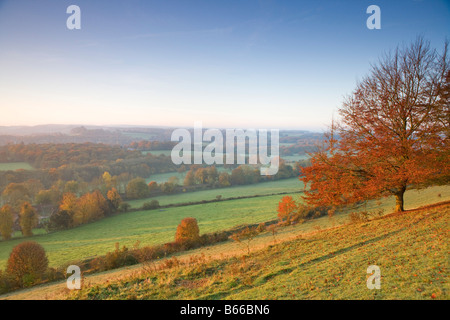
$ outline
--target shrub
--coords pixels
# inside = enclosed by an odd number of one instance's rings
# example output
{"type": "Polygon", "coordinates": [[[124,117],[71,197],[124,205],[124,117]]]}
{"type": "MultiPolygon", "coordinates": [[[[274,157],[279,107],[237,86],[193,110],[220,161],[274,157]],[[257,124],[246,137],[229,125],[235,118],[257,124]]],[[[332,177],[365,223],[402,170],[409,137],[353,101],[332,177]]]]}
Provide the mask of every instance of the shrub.
{"type": "Polygon", "coordinates": [[[266,227],[265,223],[261,223],[257,226],[256,230],[258,233],[262,233],[262,232],[266,231],[266,227]]]}
{"type": "Polygon", "coordinates": [[[48,268],[48,269],[44,275],[44,279],[48,280],[49,281],[53,281],[58,280],[65,279],[66,275],[64,271],[60,269],[54,268],[48,268]]]}
{"type": "Polygon", "coordinates": [[[189,242],[193,243],[198,241],[200,237],[199,234],[199,228],[197,222],[198,221],[194,218],[189,217],[182,220],[180,224],[178,226],[176,232],[175,238],[175,242],[179,243],[183,243],[189,242]]]}
{"type": "Polygon", "coordinates": [[[162,192],[167,193],[171,193],[175,191],[177,185],[171,182],[165,182],[165,183],[161,185],[161,188],[162,192]]]}
{"type": "Polygon", "coordinates": [[[107,270],[134,264],[138,263],[138,261],[136,257],[135,257],[131,254],[126,246],[124,246],[120,250],[119,243],[115,243],[115,251],[107,253],[105,257],[106,268],[107,270]]]}
{"type": "Polygon", "coordinates": [[[142,207],[143,210],[151,210],[156,209],[160,207],[159,202],[159,201],[154,199],[149,202],[145,202],[142,207]]]}
{"type": "Polygon", "coordinates": [[[39,282],[47,270],[48,264],[48,260],[44,248],[39,244],[32,241],[23,242],[14,247],[7,262],[7,273],[10,274],[19,286],[28,286],[33,284],[39,282]]]}
{"type": "Polygon", "coordinates": [[[119,207],[119,211],[125,213],[123,212],[128,212],[131,206],[130,204],[126,202],[121,202],[123,203],[120,203],[119,207]]]}
{"type": "Polygon", "coordinates": [[[10,274],[2,272],[2,270],[0,270],[0,294],[3,294],[11,291],[17,288],[17,284],[15,282],[13,278],[10,274]]]}
{"type": "Polygon", "coordinates": [[[90,267],[97,271],[102,271],[109,270],[125,266],[133,265],[139,263],[139,259],[133,251],[130,251],[125,245],[120,249],[119,243],[115,243],[115,251],[109,252],[104,256],[97,257],[90,262],[90,267]]]}

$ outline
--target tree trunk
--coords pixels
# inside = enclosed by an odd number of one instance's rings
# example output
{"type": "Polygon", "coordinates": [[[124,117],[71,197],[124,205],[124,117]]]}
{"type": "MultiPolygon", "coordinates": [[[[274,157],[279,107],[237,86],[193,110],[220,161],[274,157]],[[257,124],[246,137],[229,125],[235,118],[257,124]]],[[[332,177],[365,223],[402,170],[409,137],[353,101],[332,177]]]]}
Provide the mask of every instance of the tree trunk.
{"type": "Polygon", "coordinates": [[[404,210],[404,194],[406,190],[406,188],[405,187],[401,187],[399,191],[396,194],[395,192],[396,202],[395,212],[403,212],[404,210]]]}

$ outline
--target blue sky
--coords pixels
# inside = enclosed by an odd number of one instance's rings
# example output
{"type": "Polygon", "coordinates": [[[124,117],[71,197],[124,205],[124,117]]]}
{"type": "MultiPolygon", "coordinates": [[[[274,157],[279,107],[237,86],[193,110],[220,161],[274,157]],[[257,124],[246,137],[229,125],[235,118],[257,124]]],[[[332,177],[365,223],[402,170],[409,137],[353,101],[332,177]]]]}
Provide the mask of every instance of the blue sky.
{"type": "Polygon", "coordinates": [[[202,121],[204,127],[230,127],[324,129],[342,102],[382,53],[403,43],[408,44],[420,34],[434,47],[441,49],[450,29],[450,1],[402,0],[395,1],[361,0],[329,1],[255,1],[250,0],[168,1],[110,1],[52,0],[34,1],[0,0],[0,125],[75,124],[115,125],[122,124],[184,126],[193,126],[194,121],[202,121]],[[68,30],[66,8],[73,3],[81,8],[81,30],[68,30]],[[373,3],[381,8],[381,30],[368,30],[366,8],[373,3]]]}

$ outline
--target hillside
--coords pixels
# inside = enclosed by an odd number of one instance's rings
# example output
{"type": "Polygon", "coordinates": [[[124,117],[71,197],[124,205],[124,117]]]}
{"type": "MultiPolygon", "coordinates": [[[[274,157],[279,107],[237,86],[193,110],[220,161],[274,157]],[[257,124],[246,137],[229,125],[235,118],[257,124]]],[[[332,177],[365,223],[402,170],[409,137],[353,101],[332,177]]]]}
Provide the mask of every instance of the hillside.
{"type": "MultiPolygon", "coordinates": [[[[94,256],[102,255],[113,250],[116,242],[131,248],[139,240],[142,246],[161,244],[172,240],[177,226],[184,217],[194,217],[198,220],[201,233],[217,232],[245,224],[255,224],[276,218],[276,207],[281,198],[281,195],[243,199],[156,210],[131,212],[110,217],[72,229],[37,235],[31,238],[43,246],[47,253],[51,267],[57,267],[68,263],[72,263],[94,256]]],[[[450,200],[450,186],[437,186],[422,190],[409,190],[406,194],[406,202],[411,209],[437,202],[450,200]]],[[[323,228],[347,222],[348,218],[348,212],[336,215],[332,222],[326,217],[314,220],[297,226],[292,231],[285,231],[290,234],[310,231],[317,224],[323,228]]],[[[0,241],[0,268],[4,270],[9,254],[14,246],[30,238],[17,237],[7,241],[0,241]]],[[[376,201],[371,201],[366,209],[370,211],[383,209],[386,214],[391,211],[395,202],[392,197],[376,201]]],[[[290,179],[266,183],[272,186],[269,190],[275,192],[296,190],[293,186],[297,182],[290,179]]],[[[251,195],[252,188],[238,187],[228,188],[236,193],[228,195],[251,195]]],[[[215,194],[207,190],[193,193],[197,199],[207,198],[215,194]]],[[[257,186],[253,190],[253,195],[263,191],[257,186]]],[[[165,200],[175,203],[177,197],[165,200]]],[[[300,201],[299,194],[291,194],[300,201]]]]}
{"type": "Polygon", "coordinates": [[[362,224],[350,224],[335,228],[301,235],[297,239],[274,245],[253,253],[245,258],[240,257],[207,261],[201,258],[184,261],[172,259],[170,263],[166,262],[164,270],[146,272],[117,281],[111,280],[108,284],[91,286],[70,297],[78,299],[277,299],[449,299],[447,272],[448,268],[448,215],[450,211],[450,203],[441,205],[407,212],[399,215],[394,214],[362,224]],[[367,274],[366,270],[369,265],[378,265],[381,270],[381,290],[369,290],[366,286],[367,274]]]}
{"type": "Polygon", "coordinates": [[[106,273],[87,279],[83,290],[70,293],[62,284],[32,289],[7,295],[6,299],[66,299],[275,299],[449,299],[448,270],[448,235],[450,202],[408,211],[402,214],[391,214],[365,223],[349,224],[327,229],[298,233],[296,237],[282,242],[279,236],[269,243],[272,235],[267,233],[260,236],[266,239],[266,246],[251,245],[252,253],[248,256],[243,257],[243,251],[236,252],[232,257],[222,255],[213,257],[193,253],[175,258],[167,259],[153,265],[131,267],[106,273]],[[370,290],[366,288],[367,270],[368,265],[378,265],[381,270],[381,290],[370,290]]]}

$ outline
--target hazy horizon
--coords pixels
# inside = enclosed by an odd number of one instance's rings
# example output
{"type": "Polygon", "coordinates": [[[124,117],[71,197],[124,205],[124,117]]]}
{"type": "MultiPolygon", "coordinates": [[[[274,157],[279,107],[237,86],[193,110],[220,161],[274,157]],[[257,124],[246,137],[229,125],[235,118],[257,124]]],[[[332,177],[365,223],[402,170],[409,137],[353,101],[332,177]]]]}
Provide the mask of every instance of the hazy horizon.
{"type": "MultiPolygon", "coordinates": [[[[111,129],[120,128],[165,128],[169,129],[174,128],[184,128],[193,129],[194,125],[179,126],[167,125],[145,125],[123,124],[109,124],[105,125],[99,124],[68,123],[67,124],[59,123],[42,123],[44,124],[30,125],[0,125],[0,128],[27,128],[50,127],[72,127],[76,128],[80,127],[93,128],[113,128],[111,129]]],[[[277,127],[277,128],[250,126],[245,127],[227,126],[211,127],[213,126],[202,126],[203,129],[208,129],[212,128],[219,129],[257,129],[278,129],[281,131],[299,131],[318,132],[322,132],[328,128],[328,126],[314,128],[290,127],[277,127]]]]}

